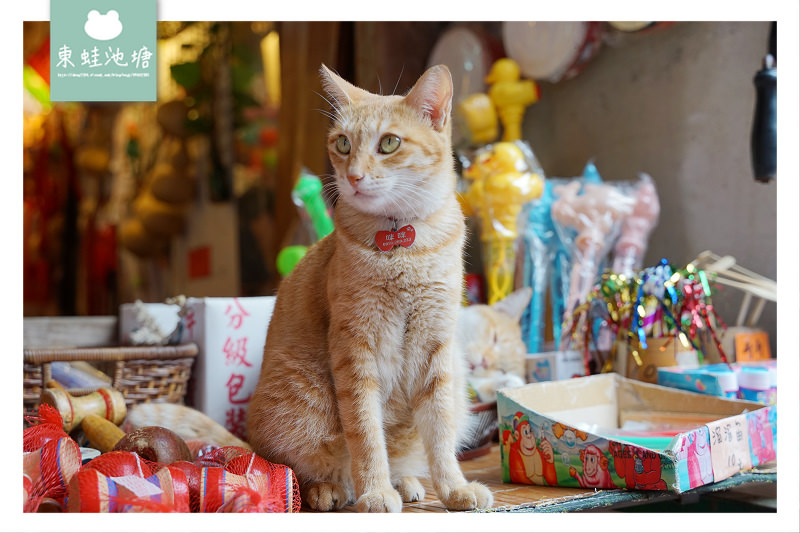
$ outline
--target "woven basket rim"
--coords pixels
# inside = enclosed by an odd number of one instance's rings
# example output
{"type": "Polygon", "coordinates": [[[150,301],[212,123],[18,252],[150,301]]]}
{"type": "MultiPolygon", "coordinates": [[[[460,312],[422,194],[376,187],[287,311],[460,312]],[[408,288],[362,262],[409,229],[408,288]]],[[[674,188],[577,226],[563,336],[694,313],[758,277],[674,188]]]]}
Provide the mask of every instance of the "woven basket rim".
{"type": "Polygon", "coordinates": [[[167,346],[125,346],[78,348],[23,348],[24,362],[35,364],[51,363],[57,361],[126,361],[139,359],[144,360],[162,360],[181,359],[189,357],[196,357],[199,351],[197,344],[193,343],[167,346]]]}

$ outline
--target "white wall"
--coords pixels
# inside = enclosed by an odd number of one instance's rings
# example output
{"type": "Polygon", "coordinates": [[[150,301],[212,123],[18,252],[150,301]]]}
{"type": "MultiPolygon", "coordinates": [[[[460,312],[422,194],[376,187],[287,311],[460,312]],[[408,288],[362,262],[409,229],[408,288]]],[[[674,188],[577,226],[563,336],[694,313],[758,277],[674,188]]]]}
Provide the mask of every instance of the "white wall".
{"type": "MultiPolygon", "coordinates": [[[[760,184],[752,178],[750,155],[750,133],[755,95],[752,80],[767,50],[770,22],[682,22],[652,34],[631,34],[614,46],[606,46],[578,77],[556,84],[542,83],[541,100],[526,111],[523,137],[531,142],[547,176],[578,176],[587,160],[593,157],[604,180],[634,179],[638,172],[647,172],[654,178],[661,200],[661,219],[651,238],[645,262],[650,265],[665,257],[675,265],[683,265],[707,248],[721,255],[732,254],[740,265],[775,280],[776,276],[776,183],[760,184]]],[[[725,322],[734,323],[743,293],[727,287],[713,299],[725,322]]],[[[769,332],[775,356],[776,305],[768,302],[758,325],[769,332]]]]}

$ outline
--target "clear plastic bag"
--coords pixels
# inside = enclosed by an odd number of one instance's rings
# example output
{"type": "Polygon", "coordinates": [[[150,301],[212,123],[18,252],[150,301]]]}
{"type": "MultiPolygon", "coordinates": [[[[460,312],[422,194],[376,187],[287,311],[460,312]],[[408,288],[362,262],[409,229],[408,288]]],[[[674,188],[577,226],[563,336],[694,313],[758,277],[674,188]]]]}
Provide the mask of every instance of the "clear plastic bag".
{"type": "Polygon", "coordinates": [[[463,166],[463,179],[460,185],[461,202],[465,215],[475,217],[478,221],[487,290],[488,303],[493,304],[513,292],[518,239],[520,235],[520,215],[524,205],[540,196],[544,185],[544,174],[530,146],[523,141],[493,143],[460,155],[463,166]]]}

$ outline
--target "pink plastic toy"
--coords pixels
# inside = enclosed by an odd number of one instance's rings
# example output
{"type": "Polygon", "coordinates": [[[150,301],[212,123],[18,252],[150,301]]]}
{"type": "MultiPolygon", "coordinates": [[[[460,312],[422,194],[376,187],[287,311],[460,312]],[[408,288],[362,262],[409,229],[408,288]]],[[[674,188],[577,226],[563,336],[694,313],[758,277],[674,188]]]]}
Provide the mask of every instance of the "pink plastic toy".
{"type": "MultiPolygon", "coordinates": [[[[551,206],[551,215],[556,224],[576,230],[577,234],[572,242],[572,252],[573,256],[569,294],[565,304],[565,322],[569,322],[575,307],[584,301],[595,280],[600,260],[610,247],[621,220],[633,211],[634,198],[621,192],[618,187],[606,184],[584,183],[584,194],[578,194],[582,183],[577,180],[553,188],[557,198],[551,206]]],[[[567,332],[571,328],[565,327],[562,331],[567,332]]]]}
{"type": "Polygon", "coordinates": [[[657,223],[660,211],[660,205],[657,192],[651,178],[646,174],[642,174],[635,193],[636,202],[632,213],[623,220],[620,236],[614,250],[613,272],[629,276],[641,268],[650,233],[657,223]]]}

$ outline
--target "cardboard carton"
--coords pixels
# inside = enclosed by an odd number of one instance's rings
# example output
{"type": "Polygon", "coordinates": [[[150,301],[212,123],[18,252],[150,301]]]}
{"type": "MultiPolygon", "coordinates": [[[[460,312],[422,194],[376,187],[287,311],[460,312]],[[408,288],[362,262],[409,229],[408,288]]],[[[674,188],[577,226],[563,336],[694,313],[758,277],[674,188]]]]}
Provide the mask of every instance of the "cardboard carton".
{"type": "Polygon", "coordinates": [[[754,402],[724,399],[650,384],[611,373],[562,381],[537,383],[498,391],[498,412],[503,480],[507,482],[605,489],[620,488],[681,492],[727,478],[740,471],[776,460],[777,406],[767,406],[754,402]]]}

